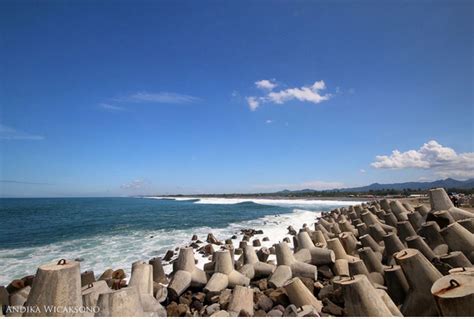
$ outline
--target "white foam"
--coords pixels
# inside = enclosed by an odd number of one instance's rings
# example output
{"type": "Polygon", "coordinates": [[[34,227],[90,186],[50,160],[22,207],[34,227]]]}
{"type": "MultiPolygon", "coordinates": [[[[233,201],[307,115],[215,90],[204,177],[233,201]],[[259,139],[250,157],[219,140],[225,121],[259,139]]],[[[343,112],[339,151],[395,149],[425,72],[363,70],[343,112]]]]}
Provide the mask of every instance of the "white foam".
{"type": "MultiPolygon", "coordinates": [[[[11,280],[35,273],[38,266],[47,263],[63,258],[70,259],[82,258],[80,271],[93,270],[98,277],[105,270],[109,268],[117,269],[122,268],[130,275],[131,264],[139,259],[147,261],[153,257],[162,256],[167,250],[188,245],[193,234],[195,234],[204,241],[208,233],[213,233],[218,239],[223,241],[236,234],[238,239],[232,241],[236,248],[241,239],[240,230],[244,228],[262,229],[264,234],[253,236],[251,240],[260,239],[263,247],[269,247],[287,237],[287,227],[291,225],[298,230],[305,222],[310,226],[321,213],[303,209],[294,209],[292,213],[286,214],[265,216],[261,218],[230,224],[226,227],[219,228],[203,227],[198,227],[187,229],[144,231],[128,231],[123,234],[110,235],[106,234],[86,238],[54,243],[37,247],[9,249],[0,249],[0,285],[7,285],[11,280]],[[263,237],[269,237],[270,241],[262,241],[263,237]]],[[[325,205],[344,206],[356,204],[360,202],[330,201],[300,201],[310,203],[308,207],[325,205]]],[[[290,201],[292,206],[303,206],[290,200],[267,200],[257,199],[258,203],[278,202],[280,206],[286,205],[290,201]]],[[[209,260],[196,253],[198,260],[198,267],[202,267],[209,260]]],[[[165,265],[165,272],[171,272],[171,265],[165,265]]],[[[220,249],[216,245],[214,249],[220,249]]]]}

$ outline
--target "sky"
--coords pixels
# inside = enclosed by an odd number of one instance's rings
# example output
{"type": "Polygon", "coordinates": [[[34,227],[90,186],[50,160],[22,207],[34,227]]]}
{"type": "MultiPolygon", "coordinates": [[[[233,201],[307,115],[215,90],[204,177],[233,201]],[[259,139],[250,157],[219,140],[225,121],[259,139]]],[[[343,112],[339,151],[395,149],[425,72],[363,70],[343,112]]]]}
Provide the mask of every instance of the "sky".
{"type": "Polygon", "coordinates": [[[430,181],[442,178],[468,179],[474,177],[473,89],[474,85],[473,39],[474,3],[469,1],[132,1],[11,1],[1,0],[0,10],[0,197],[114,196],[152,194],[254,192],[308,188],[323,189],[409,181],[430,181]]]}

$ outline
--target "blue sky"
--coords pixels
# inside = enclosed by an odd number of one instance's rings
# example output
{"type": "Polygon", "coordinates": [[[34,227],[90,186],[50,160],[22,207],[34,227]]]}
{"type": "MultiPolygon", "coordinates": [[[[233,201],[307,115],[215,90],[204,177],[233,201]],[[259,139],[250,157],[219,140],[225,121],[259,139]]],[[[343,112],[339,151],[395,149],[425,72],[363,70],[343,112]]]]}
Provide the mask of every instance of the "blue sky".
{"type": "Polygon", "coordinates": [[[0,13],[1,50],[0,123],[0,195],[5,196],[108,196],[147,193],[245,192],[306,188],[328,188],[388,182],[427,180],[449,177],[464,179],[474,176],[473,81],[473,2],[467,1],[189,1],[2,1],[0,13]]]}

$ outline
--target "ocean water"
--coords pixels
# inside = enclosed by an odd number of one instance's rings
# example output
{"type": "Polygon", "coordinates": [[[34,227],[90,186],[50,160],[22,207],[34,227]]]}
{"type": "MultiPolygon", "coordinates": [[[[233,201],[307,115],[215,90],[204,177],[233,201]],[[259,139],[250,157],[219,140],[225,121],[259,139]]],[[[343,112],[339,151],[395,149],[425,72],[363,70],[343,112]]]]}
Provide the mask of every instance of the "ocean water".
{"type": "MultiPolygon", "coordinates": [[[[35,273],[39,265],[64,258],[71,259],[81,258],[81,271],[93,269],[97,276],[107,268],[123,268],[130,273],[131,264],[138,260],[147,260],[153,257],[162,256],[169,249],[188,244],[194,233],[204,240],[210,231],[219,239],[223,240],[240,233],[241,228],[252,228],[264,230],[264,234],[255,238],[268,236],[271,240],[262,244],[269,246],[285,237],[287,232],[286,228],[291,225],[297,229],[304,223],[313,223],[319,212],[359,203],[343,201],[244,199],[204,198],[178,198],[174,200],[156,198],[82,198],[0,199],[0,219],[2,223],[0,230],[0,285],[7,285],[11,280],[35,273]]],[[[207,260],[199,257],[199,265],[204,264],[207,260]]],[[[165,270],[170,271],[172,266],[166,265],[165,270]]],[[[238,241],[234,241],[234,245],[238,245],[238,241]]]]}

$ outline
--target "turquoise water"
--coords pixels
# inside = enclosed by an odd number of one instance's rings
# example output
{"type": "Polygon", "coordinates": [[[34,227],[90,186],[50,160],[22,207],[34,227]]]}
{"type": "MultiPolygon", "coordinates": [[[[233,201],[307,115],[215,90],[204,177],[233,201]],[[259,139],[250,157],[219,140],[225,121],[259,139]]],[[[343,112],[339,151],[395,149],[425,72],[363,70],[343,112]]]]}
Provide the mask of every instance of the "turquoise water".
{"type": "Polygon", "coordinates": [[[34,273],[38,265],[61,258],[82,259],[81,267],[99,272],[109,267],[129,267],[133,261],[162,255],[167,250],[187,243],[193,234],[203,237],[210,231],[223,239],[228,238],[245,226],[265,229],[265,234],[284,235],[284,223],[294,224],[297,228],[303,222],[312,222],[316,216],[313,212],[332,209],[350,203],[333,201],[312,201],[225,199],[207,199],[171,200],[140,198],[58,198],[56,199],[0,199],[0,219],[3,223],[0,232],[0,286],[15,278],[34,273]]]}

